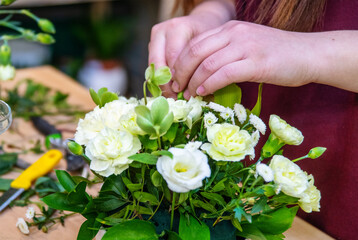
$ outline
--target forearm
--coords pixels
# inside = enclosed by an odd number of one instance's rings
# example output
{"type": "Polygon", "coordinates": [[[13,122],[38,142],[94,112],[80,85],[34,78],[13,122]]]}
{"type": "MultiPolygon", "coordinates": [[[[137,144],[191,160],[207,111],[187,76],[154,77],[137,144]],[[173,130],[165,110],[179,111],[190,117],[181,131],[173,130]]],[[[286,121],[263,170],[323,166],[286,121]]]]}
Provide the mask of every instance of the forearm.
{"type": "Polygon", "coordinates": [[[333,31],[329,32],[312,33],[313,40],[316,48],[315,53],[316,57],[314,59],[315,63],[314,66],[317,66],[317,78],[315,82],[332,86],[355,92],[358,92],[358,31],[333,31]]]}

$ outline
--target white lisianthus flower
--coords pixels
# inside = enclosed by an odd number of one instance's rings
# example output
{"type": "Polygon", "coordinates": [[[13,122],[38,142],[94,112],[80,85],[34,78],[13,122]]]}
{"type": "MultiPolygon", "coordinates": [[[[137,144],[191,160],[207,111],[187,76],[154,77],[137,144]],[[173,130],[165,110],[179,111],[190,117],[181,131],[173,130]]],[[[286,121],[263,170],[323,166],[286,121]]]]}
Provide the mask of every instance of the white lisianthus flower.
{"type": "Polygon", "coordinates": [[[307,175],[304,171],[301,170],[299,166],[283,156],[279,155],[274,155],[269,166],[274,172],[274,182],[281,186],[281,190],[287,195],[300,198],[309,185],[307,175]]]}
{"type": "Polygon", "coordinates": [[[219,104],[212,102],[211,101],[208,105],[208,107],[217,112],[224,112],[226,111],[226,107],[223,106],[219,104]]]}
{"type": "Polygon", "coordinates": [[[251,124],[263,135],[265,135],[266,130],[266,126],[265,124],[260,118],[253,114],[250,114],[249,119],[250,124],[251,124]]]}
{"type": "Polygon", "coordinates": [[[195,141],[193,142],[189,142],[185,145],[184,149],[186,149],[192,151],[198,150],[202,144],[203,143],[199,141],[195,141]]]}
{"type": "Polygon", "coordinates": [[[34,219],[33,218],[35,214],[35,211],[33,207],[29,207],[27,210],[26,215],[25,213],[26,218],[30,219],[34,219]]]}
{"type": "Polygon", "coordinates": [[[167,98],[167,103],[168,101],[170,111],[173,113],[174,117],[174,122],[182,122],[187,120],[188,115],[192,109],[192,106],[189,106],[185,100],[175,100],[172,98],[167,98]]]}
{"type": "Polygon", "coordinates": [[[74,137],[76,142],[81,145],[87,145],[88,142],[92,139],[97,136],[97,135],[105,126],[105,125],[102,120],[102,109],[97,106],[94,110],[86,114],[84,119],[80,119],[77,127],[76,132],[74,137]]]}
{"type": "Polygon", "coordinates": [[[315,211],[319,212],[320,210],[320,204],[321,194],[319,190],[314,186],[314,180],[312,175],[310,175],[308,176],[309,182],[309,186],[306,190],[302,195],[302,196],[299,200],[299,205],[305,212],[310,213],[313,211],[315,211]]]}
{"type": "Polygon", "coordinates": [[[300,145],[302,142],[304,138],[302,134],[299,130],[294,127],[291,126],[285,121],[278,116],[276,115],[271,115],[270,118],[269,122],[269,126],[273,134],[278,138],[284,142],[289,145],[300,145]]]}
{"type": "Polygon", "coordinates": [[[27,235],[28,234],[30,233],[29,230],[28,226],[26,222],[23,218],[18,218],[16,225],[22,233],[27,235]]]}
{"type": "Polygon", "coordinates": [[[4,66],[5,65],[0,65],[0,81],[4,81],[11,80],[15,77],[15,69],[12,65],[8,65],[4,66]]]}
{"type": "Polygon", "coordinates": [[[235,114],[237,117],[239,122],[242,124],[244,123],[247,117],[247,113],[245,107],[243,105],[236,103],[234,106],[234,110],[235,114]]]}
{"type": "Polygon", "coordinates": [[[173,155],[173,159],[167,156],[163,156],[159,157],[156,165],[158,171],[163,177],[167,183],[169,189],[175,192],[180,193],[184,193],[194,189],[201,188],[203,179],[210,176],[211,172],[208,162],[207,156],[202,152],[198,150],[191,151],[187,149],[173,148],[168,149],[173,155]]]}
{"type": "Polygon", "coordinates": [[[187,104],[191,109],[191,110],[188,115],[186,121],[187,126],[190,128],[192,127],[193,122],[194,122],[199,119],[202,114],[202,107],[206,105],[206,102],[202,101],[202,97],[196,96],[198,97],[191,97],[187,103],[187,104]]]}
{"type": "Polygon", "coordinates": [[[273,172],[271,168],[265,164],[261,163],[260,163],[256,165],[256,170],[255,177],[260,176],[264,179],[265,182],[270,182],[274,180],[274,176],[273,172]]]}
{"type": "Polygon", "coordinates": [[[218,118],[211,112],[209,112],[205,114],[204,117],[204,126],[207,128],[215,124],[218,120],[218,118]]]}
{"type": "Polygon", "coordinates": [[[206,143],[202,145],[201,149],[205,150],[214,160],[221,161],[239,161],[245,158],[246,155],[254,155],[254,149],[252,139],[250,134],[245,130],[240,130],[240,127],[227,123],[222,124],[215,124],[207,129],[207,138],[210,143],[206,143]]]}
{"type": "Polygon", "coordinates": [[[126,169],[127,169],[132,160],[128,159],[128,157],[138,152],[141,148],[141,144],[139,139],[135,136],[126,131],[122,130],[119,131],[106,127],[92,140],[88,144],[85,151],[86,154],[91,161],[90,168],[95,171],[99,174],[103,176],[107,177],[113,174],[118,174],[122,173],[126,169]]]}

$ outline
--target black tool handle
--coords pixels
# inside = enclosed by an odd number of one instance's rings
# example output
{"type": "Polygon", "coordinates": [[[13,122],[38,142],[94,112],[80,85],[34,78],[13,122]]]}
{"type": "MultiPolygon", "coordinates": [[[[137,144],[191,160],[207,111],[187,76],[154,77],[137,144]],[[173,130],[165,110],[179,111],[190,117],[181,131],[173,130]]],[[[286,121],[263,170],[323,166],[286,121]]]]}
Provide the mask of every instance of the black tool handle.
{"type": "Polygon", "coordinates": [[[52,125],[47,121],[41,117],[31,117],[31,120],[35,128],[45,136],[58,133],[61,134],[61,132],[55,128],[56,127],[52,125]]]}

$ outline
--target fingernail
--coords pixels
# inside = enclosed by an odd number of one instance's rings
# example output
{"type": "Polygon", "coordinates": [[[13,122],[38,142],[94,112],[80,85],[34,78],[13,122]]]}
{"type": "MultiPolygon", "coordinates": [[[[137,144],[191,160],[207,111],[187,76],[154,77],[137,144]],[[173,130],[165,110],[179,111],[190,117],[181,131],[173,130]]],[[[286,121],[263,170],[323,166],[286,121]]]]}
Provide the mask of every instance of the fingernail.
{"type": "Polygon", "coordinates": [[[188,89],[186,90],[185,90],[184,94],[184,98],[188,100],[190,98],[190,94],[188,89]]]}
{"type": "Polygon", "coordinates": [[[179,92],[179,84],[178,83],[174,81],[172,85],[172,88],[174,92],[179,92]]]}
{"type": "Polygon", "coordinates": [[[205,94],[205,88],[202,86],[201,86],[197,89],[196,94],[201,96],[205,94]]]}

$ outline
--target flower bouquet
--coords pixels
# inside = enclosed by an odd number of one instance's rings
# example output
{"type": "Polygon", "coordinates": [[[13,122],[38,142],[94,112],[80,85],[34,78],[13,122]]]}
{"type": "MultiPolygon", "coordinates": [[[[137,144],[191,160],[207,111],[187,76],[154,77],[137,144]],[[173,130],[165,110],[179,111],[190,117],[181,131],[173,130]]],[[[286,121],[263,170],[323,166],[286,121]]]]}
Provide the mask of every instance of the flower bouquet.
{"type": "Polygon", "coordinates": [[[266,125],[260,118],[262,85],[260,85],[257,103],[251,111],[240,104],[241,90],[237,85],[231,85],[215,93],[214,100],[208,102],[199,97],[191,98],[187,102],[180,93],[177,100],[162,97],[159,85],[169,82],[172,76],[168,67],[156,69],[153,64],[145,71],[144,98],[140,99],[119,97],[103,88],[97,92],[90,90],[91,97],[98,106],[79,121],[74,140],[67,145],[73,153],[82,156],[88,163],[95,176],[96,183],[102,184],[98,196],[92,196],[86,192],[86,186],[94,182],[77,176],[71,176],[65,171],[56,171],[58,179],[65,191],[47,196],[41,199],[52,208],[80,213],[87,219],[82,225],[78,234],[78,239],[93,239],[99,230],[105,230],[102,240],[117,239],[129,240],[136,239],[187,239],[192,240],[249,238],[254,239],[284,239],[283,233],[290,228],[299,206],[306,212],[319,211],[320,192],[314,185],[314,177],[301,170],[295,162],[304,158],[318,158],[326,148],[315,147],[305,156],[292,160],[281,155],[284,145],[298,145],[304,140],[301,132],[287,123],[276,115],[271,115],[269,125],[271,132],[260,152],[255,157],[255,147],[266,130],[266,125]],[[149,98],[146,93],[147,87],[153,97],[149,98]]]}

